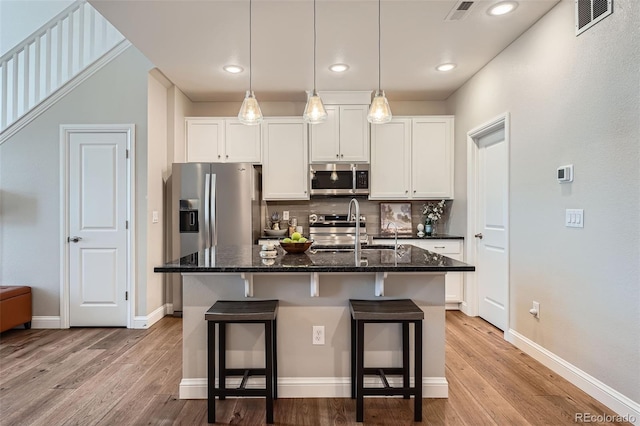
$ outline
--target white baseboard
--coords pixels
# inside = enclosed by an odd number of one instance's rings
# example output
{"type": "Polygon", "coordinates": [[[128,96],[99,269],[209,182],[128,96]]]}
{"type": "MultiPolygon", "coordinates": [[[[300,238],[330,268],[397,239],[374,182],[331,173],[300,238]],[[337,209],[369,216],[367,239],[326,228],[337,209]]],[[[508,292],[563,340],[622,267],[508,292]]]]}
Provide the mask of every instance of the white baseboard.
{"type": "Polygon", "coordinates": [[[133,323],[131,328],[136,329],[146,329],[150,327],[161,319],[168,314],[168,308],[167,304],[165,304],[156,309],[147,316],[135,316],[133,323]]]}
{"type": "Polygon", "coordinates": [[[33,316],[31,322],[32,324],[32,328],[37,329],[61,329],[61,320],[60,316],[33,316]]]}
{"type": "MultiPolygon", "coordinates": [[[[351,394],[350,377],[297,377],[293,378],[281,377],[278,381],[278,397],[285,398],[349,398],[351,394]]],[[[179,390],[179,399],[207,399],[207,378],[192,378],[190,379],[182,379],[179,390]]],[[[423,398],[448,398],[448,383],[445,377],[425,377],[423,381],[423,398]]],[[[264,387],[264,379],[250,380],[247,388],[264,387]]],[[[372,378],[365,380],[365,386],[375,386],[379,384],[379,380],[372,378]]],[[[389,382],[393,387],[401,384],[400,379],[389,377],[389,382]]],[[[236,380],[229,379],[228,383],[229,387],[236,386],[240,383],[240,378],[236,380]]]]}
{"type": "MultiPolygon", "coordinates": [[[[506,340],[559,375],[591,396],[630,422],[636,425],[640,425],[640,404],[623,395],[597,379],[517,332],[510,328],[506,336],[506,340]]],[[[601,415],[604,413],[589,413],[595,415],[601,415]]]]}

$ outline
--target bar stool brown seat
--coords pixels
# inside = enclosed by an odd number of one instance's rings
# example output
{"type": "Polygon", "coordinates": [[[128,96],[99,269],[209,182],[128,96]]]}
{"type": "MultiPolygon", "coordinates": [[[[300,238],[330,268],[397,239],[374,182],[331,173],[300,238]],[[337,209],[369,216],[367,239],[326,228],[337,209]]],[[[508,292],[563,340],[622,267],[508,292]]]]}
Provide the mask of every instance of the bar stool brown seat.
{"type": "Polygon", "coordinates": [[[351,397],[356,399],[356,422],[363,422],[364,414],[364,395],[401,395],[406,399],[414,395],[414,421],[422,422],[422,324],[424,317],[424,313],[411,299],[399,299],[397,300],[349,300],[351,316],[351,397]],[[389,368],[373,367],[364,367],[364,327],[365,323],[402,323],[402,367],[389,368]],[[409,343],[409,324],[414,324],[414,386],[410,386],[409,343]],[[364,387],[364,379],[365,375],[378,375],[382,381],[383,387],[364,387]],[[386,375],[402,375],[402,387],[391,387],[387,379],[386,375]]]}
{"type": "Polygon", "coordinates": [[[276,320],[278,305],[278,300],[264,300],[262,301],[218,301],[205,313],[205,318],[208,322],[208,336],[207,340],[208,356],[208,423],[215,423],[215,396],[222,400],[229,396],[264,396],[266,400],[266,423],[273,424],[273,400],[277,398],[277,367],[276,320]],[[226,368],[226,325],[231,323],[263,323],[265,330],[265,368],[226,368]],[[265,376],[266,384],[265,388],[258,389],[245,387],[250,376],[265,376]],[[216,324],[218,324],[218,334],[219,384],[215,387],[215,350],[216,324]],[[231,389],[226,387],[226,377],[243,377],[238,388],[231,389]]]}

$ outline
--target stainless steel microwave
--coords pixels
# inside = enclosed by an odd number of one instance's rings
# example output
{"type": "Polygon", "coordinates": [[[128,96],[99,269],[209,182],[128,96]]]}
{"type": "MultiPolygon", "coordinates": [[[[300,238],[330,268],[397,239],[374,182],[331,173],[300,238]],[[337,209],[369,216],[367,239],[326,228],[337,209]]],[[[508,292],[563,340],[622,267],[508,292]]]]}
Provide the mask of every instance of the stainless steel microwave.
{"type": "Polygon", "coordinates": [[[338,196],[369,195],[369,164],[342,164],[332,163],[330,164],[310,164],[310,196],[317,196],[321,195],[326,196],[331,195],[338,196]]]}

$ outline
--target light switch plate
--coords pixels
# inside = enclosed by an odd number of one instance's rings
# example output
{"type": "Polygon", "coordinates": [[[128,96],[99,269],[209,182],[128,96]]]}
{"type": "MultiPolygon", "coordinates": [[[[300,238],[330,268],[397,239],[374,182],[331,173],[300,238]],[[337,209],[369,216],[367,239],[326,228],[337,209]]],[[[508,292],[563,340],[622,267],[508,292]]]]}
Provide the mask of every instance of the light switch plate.
{"type": "Polygon", "coordinates": [[[568,227],[584,228],[584,209],[566,209],[565,218],[565,226],[568,227]]]}
{"type": "Polygon", "coordinates": [[[152,223],[158,223],[159,221],[159,216],[158,211],[153,211],[152,214],[152,223]]]}

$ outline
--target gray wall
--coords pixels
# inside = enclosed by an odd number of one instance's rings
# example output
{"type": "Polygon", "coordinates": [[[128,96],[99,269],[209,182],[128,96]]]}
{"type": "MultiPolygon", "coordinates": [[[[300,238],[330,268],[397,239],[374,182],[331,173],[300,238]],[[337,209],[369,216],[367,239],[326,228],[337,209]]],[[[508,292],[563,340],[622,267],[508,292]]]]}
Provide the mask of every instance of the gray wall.
{"type": "MultiPolygon", "coordinates": [[[[146,239],[147,139],[147,84],[148,72],[152,65],[137,49],[130,47],[124,52],[0,146],[0,282],[4,285],[29,285],[33,287],[33,316],[58,316],[60,287],[60,142],[59,125],[64,124],[134,123],[136,132],[136,179],[138,228],[136,238],[138,242],[136,255],[139,281],[146,264],[146,239]]],[[[146,315],[146,299],[140,298],[136,310],[136,315],[146,315]]]]}
{"type": "Polygon", "coordinates": [[[456,184],[450,232],[466,234],[466,132],[505,112],[511,113],[510,190],[510,324],[511,328],[635,401],[640,402],[640,219],[640,155],[640,10],[636,0],[616,0],[614,14],[578,37],[574,35],[574,1],[563,1],[479,72],[448,100],[449,112],[456,115],[456,184]],[[585,208],[584,230],[564,227],[565,208],[585,208]],[[574,183],[561,185],[555,179],[556,168],[565,164],[575,164],[574,183]],[[541,320],[536,322],[528,312],[533,300],[541,302],[541,320]]]}

